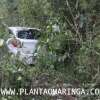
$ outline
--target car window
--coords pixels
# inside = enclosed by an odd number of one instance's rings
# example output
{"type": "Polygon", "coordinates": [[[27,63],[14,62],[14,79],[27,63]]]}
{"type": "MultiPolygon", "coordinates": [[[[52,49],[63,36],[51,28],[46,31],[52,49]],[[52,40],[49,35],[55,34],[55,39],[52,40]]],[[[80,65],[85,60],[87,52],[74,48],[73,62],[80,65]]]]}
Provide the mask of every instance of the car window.
{"type": "Polygon", "coordinates": [[[39,38],[41,33],[39,32],[41,31],[30,29],[29,31],[34,35],[34,39],[38,39],[39,38]]]}
{"type": "Polygon", "coordinates": [[[40,36],[40,32],[39,31],[30,29],[31,30],[19,31],[18,34],[18,38],[25,39],[38,39],[40,36]]]}

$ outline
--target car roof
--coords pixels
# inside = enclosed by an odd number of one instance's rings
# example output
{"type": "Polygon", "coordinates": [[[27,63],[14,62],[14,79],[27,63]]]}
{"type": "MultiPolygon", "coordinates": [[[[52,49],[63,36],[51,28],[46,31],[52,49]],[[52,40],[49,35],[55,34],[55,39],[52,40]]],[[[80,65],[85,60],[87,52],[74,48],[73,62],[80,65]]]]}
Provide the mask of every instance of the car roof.
{"type": "Polygon", "coordinates": [[[16,35],[17,35],[17,34],[19,31],[28,30],[30,29],[39,31],[41,30],[37,28],[25,27],[8,27],[9,30],[12,31],[13,34],[16,35]]]}

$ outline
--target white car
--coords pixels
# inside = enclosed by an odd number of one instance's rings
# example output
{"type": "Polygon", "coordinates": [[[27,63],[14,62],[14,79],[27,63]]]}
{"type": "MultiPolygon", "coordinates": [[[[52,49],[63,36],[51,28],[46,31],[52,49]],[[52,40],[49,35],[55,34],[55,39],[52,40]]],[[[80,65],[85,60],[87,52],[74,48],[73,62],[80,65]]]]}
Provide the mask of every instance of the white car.
{"type": "Polygon", "coordinates": [[[37,53],[36,52],[38,41],[38,40],[40,36],[40,29],[35,28],[21,27],[10,27],[8,28],[10,33],[12,34],[12,37],[9,38],[6,43],[7,43],[7,47],[8,47],[10,53],[14,54],[16,56],[18,55],[19,58],[18,59],[24,63],[27,64],[34,64],[34,60],[36,56],[37,53]]]}

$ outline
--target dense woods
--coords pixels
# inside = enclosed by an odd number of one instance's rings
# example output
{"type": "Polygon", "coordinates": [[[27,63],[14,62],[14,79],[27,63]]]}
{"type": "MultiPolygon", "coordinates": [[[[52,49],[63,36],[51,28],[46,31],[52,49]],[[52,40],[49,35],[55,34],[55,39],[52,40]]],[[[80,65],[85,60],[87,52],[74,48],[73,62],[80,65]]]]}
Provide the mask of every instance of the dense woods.
{"type": "MultiPolygon", "coordinates": [[[[100,88],[100,0],[0,0],[0,38],[5,40],[3,46],[0,45],[0,88],[26,88],[28,89],[36,87],[52,88],[61,87],[77,87],[89,89],[92,88],[100,88]],[[25,65],[20,62],[15,58],[9,54],[6,45],[6,41],[10,34],[7,31],[7,26],[17,26],[36,27],[41,29],[42,34],[39,40],[38,48],[37,53],[38,53],[37,57],[37,61],[35,65],[25,65]],[[58,29],[56,30],[54,29],[55,25],[58,29]]],[[[100,100],[100,94],[97,96],[76,96],[78,95],[72,96],[18,96],[0,96],[0,100],[100,100]]]]}

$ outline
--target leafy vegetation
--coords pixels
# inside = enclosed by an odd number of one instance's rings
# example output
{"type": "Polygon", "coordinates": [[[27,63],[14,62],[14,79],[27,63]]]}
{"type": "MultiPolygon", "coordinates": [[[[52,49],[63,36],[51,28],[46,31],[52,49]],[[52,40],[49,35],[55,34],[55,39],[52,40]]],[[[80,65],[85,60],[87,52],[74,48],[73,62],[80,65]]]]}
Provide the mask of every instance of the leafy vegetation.
{"type": "MultiPolygon", "coordinates": [[[[0,3],[0,38],[2,38],[6,41],[9,35],[5,30],[5,26],[24,26],[37,27],[42,29],[42,35],[39,41],[38,48],[37,53],[38,51],[37,62],[34,66],[23,65],[20,61],[19,63],[17,60],[19,58],[16,58],[11,55],[7,52],[6,43],[1,47],[0,48],[0,87],[3,88],[9,88],[9,87],[18,89],[19,88],[28,88],[26,89],[37,87],[56,87],[60,85],[64,86],[64,84],[68,85],[69,84],[73,86],[71,87],[94,88],[100,88],[100,33],[100,1],[98,0],[1,0],[0,3]],[[54,25],[58,25],[60,29],[60,31],[56,31],[56,33],[53,29],[54,25]]],[[[15,97],[9,96],[0,96],[0,100],[34,100],[33,97],[36,100],[58,100],[59,96],[57,97],[41,96],[13,96],[15,97]]],[[[100,96],[80,96],[76,98],[78,99],[76,100],[93,100],[100,99],[100,96]]],[[[60,100],[75,100],[75,98],[69,97],[69,99],[67,99],[67,95],[66,97],[61,97],[62,99],[60,100]]]]}

